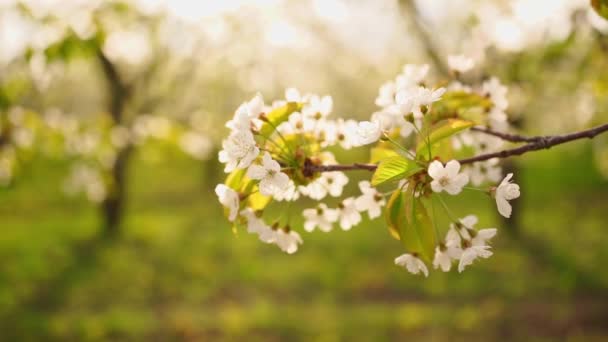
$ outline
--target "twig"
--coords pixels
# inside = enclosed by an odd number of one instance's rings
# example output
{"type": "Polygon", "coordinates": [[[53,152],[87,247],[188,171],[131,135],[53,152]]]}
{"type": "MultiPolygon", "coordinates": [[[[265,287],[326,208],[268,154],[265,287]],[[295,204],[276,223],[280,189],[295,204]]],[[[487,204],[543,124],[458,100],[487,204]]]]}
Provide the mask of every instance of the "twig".
{"type": "Polygon", "coordinates": [[[533,142],[537,141],[542,140],[543,137],[538,136],[530,137],[514,134],[505,133],[494,131],[488,128],[484,127],[474,127],[470,130],[483,133],[497,137],[503,140],[516,143],[527,142],[533,142]]]}
{"type": "MultiPolygon", "coordinates": [[[[586,138],[591,139],[600,134],[608,131],[608,123],[590,129],[568,134],[551,136],[525,137],[516,135],[504,134],[491,131],[483,131],[494,135],[494,133],[502,135],[511,139],[517,139],[517,142],[527,142],[526,144],[516,148],[501,151],[497,152],[484,154],[469,158],[459,160],[460,164],[468,164],[488,160],[494,158],[507,158],[513,156],[521,155],[528,152],[546,149],[572,141],[586,138]]],[[[315,165],[309,164],[304,167],[305,173],[341,171],[365,170],[374,172],[378,164],[369,164],[355,163],[344,165],[315,165]]]]}
{"type": "Polygon", "coordinates": [[[305,174],[309,171],[311,172],[309,173],[320,172],[345,171],[362,170],[372,171],[372,172],[376,170],[377,164],[353,163],[355,164],[351,164],[339,165],[341,164],[333,165],[306,165],[305,168],[306,169],[305,174]]]}
{"type": "Polygon", "coordinates": [[[528,152],[544,149],[548,149],[554,146],[566,143],[572,141],[587,138],[591,139],[604,132],[608,131],[608,124],[604,124],[593,128],[574,133],[553,136],[537,137],[538,139],[516,148],[501,151],[493,153],[483,154],[475,157],[459,160],[460,164],[466,164],[488,160],[494,158],[507,158],[512,156],[521,155],[528,152]]]}

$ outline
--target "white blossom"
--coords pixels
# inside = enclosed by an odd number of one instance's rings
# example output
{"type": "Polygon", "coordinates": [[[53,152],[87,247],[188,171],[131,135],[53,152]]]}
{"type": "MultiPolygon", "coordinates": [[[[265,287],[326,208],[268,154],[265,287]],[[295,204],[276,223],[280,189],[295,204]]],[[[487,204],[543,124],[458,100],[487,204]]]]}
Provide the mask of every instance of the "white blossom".
{"type": "Polygon", "coordinates": [[[473,246],[486,246],[488,241],[495,236],[497,232],[497,228],[487,228],[476,231],[473,232],[475,232],[475,236],[473,237],[471,241],[473,246]]]}
{"type": "Polygon", "coordinates": [[[218,197],[219,201],[223,206],[228,208],[229,212],[228,215],[228,219],[230,222],[234,222],[237,216],[239,208],[240,203],[239,198],[239,194],[234,190],[224,184],[218,184],[215,189],[215,192],[218,197]]]}
{"type": "Polygon", "coordinates": [[[357,210],[361,212],[367,211],[370,219],[378,218],[381,214],[381,209],[385,204],[385,200],[383,196],[375,189],[377,188],[372,187],[369,181],[359,181],[359,187],[362,193],[362,195],[355,200],[355,205],[357,210]]]}
{"type": "Polygon", "coordinates": [[[256,216],[253,210],[248,208],[242,211],[241,210],[241,214],[247,221],[247,231],[252,234],[257,234],[260,240],[265,243],[271,243],[275,242],[276,238],[276,232],[261,219],[256,216]]]}
{"type": "Polygon", "coordinates": [[[340,145],[344,149],[348,150],[355,146],[357,141],[358,141],[357,134],[358,125],[356,121],[352,120],[348,120],[338,119],[336,122],[336,129],[335,133],[336,135],[335,139],[340,145]]]}
{"type": "Polygon", "coordinates": [[[332,112],[333,108],[333,100],[331,96],[326,96],[320,97],[317,95],[312,95],[302,110],[302,112],[305,116],[313,119],[318,120],[325,118],[332,112]]]}
{"type": "Polygon", "coordinates": [[[301,102],[302,98],[302,97],[298,89],[291,87],[293,88],[287,88],[285,92],[285,99],[289,102],[301,102]]]}
{"type": "Polygon", "coordinates": [[[252,164],[247,171],[247,176],[252,179],[259,180],[259,187],[260,193],[266,196],[272,196],[284,192],[289,184],[289,178],[285,173],[281,172],[281,166],[277,161],[273,160],[269,153],[265,152],[262,158],[262,165],[252,164]]]}
{"type": "Polygon", "coordinates": [[[356,140],[355,145],[357,146],[361,146],[370,144],[378,141],[382,133],[380,125],[377,121],[363,121],[358,123],[356,131],[357,142],[356,140]]]}
{"type": "Polygon", "coordinates": [[[500,83],[497,77],[493,77],[482,84],[482,93],[489,96],[493,103],[495,107],[501,110],[506,110],[508,106],[508,101],[507,97],[508,88],[500,83]]]}
{"type": "Polygon", "coordinates": [[[334,209],[329,209],[325,204],[321,203],[315,208],[306,209],[303,211],[303,215],[305,218],[304,229],[309,232],[312,232],[317,227],[324,232],[328,232],[332,230],[333,226],[333,222],[336,222],[337,218],[337,211],[334,209]]]}
{"type": "Polygon", "coordinates": [[[309,117],[304,116],[301,112],[295,112],[290,115],[286,124],[290,127],[289,133],[300,133],[309,132],[313,131],[315,125],[315,121],[309,117]]]}
{"type": "Polygon", "coordinates": [[[413,254],[405,253],[394,260],[395,264],[406,268],[410,273],[414,274],[423,273],[425,277],[428,277],[428,270],[426,266],[423,261],[413,254]]]}
{"type": "Polygon", "coordinates": [[[479,186],[486,182],[491,182],[495,183],[501,180],[502,174],[502,168],[498,164],[500,159],[496,158],[492,158],[492,159],[485,161],[475,163],[470,167],[466,169],[467,173],[469,176],[471,183],[475,186],[479,186]]]}
{"type": "Polygon", "coordinates": [[[459,172],[460,168],[460,164],[458,161],[454,160],[449,161],[445,166],[439,161],[435,160],[429,165],[428,174],[434,179],[431,183],[431,187],[434,192],[440,192],[445,191],[451,195],[455,195],[461,192],[463,187],[468,183],[468,175],[459,172]]]}
{"type": "Polygon", "coordinates": [[[509,173],[502,181],[496,189],[494,194],[498,210],[501,215],[507,218],[511,217],[512,210],[512,206],[508,201],[518,198],[520,195],[520,189],[519,185],[515,183],[511,183],[512,173],[509,173]]]}
{"type": "Polygon", "coordinates": [[[300,192],[304,195],[315,200],[320,200],[324,198],[329,194],[333,197],[338,197],[342,195],[343,189],[349,180],[345,173],[337,171],[329,172],[324,173],[319,177],[307,185],[299,187],[300,192]]]}
{"type": "Polygon", "coordinates": [[[300,194],[300,193],[296,187],[294,182],[290,179],[287,186],[285,187],[284,191],[274,193],[273,198],[278,201],[295,201],[299,198],[300,194]]]}
{"type": "Polygon", "coordinates": [[[458,271],[461,272],[465,269],[465,267],[472,264],[475,259],[480,258],[489,258],[493,253],[489,249],[492,247],[485,245],[481,246],[471,246],[463,250],[459,263],[458,267],[458,271]]]}
{"type": "Polygon", "coordinates": [[[252,119],[253,120],[258,118],[264,112],[265,108],[264,104],[264,100],[259,93],[247,102],[245,102],[239,106],[234,114],[234,118],[226,123],[226,127],[227,127],[234,131],[246,131],[250,130],[253,123],[252,119]]]}
{"type": "Polygon", "coordinates": [[[440,246],[436,246],[435,254],[433,262],[433,267],[436,269],[441,267],[442,271],[447,272],[451,269],[452,259],[447,251],[448,250],[442,250],[440,246]]]}
{"type": "Polygon", "coordinates": [[[419,85],[424,79],[427,75],[430,68],[428,64],[419,65],[411,64],[407,64],[403,67],[402,74],[398,75],[396,81],[396,85],[397,89],[410,88],[414,86],[419,85]]]}
{"type": "Polygon", "coordinates": [[[280,229],[275,232],[275,239],[274,243],[283,251],[289,254],[295,253],[298,249],[299,244],[303,244],[303,241],[298,233],[292,230],[287,231],[280,229]]]}
{"type": "Polygon", "coordinates": [[[361,222],[361,215],[355,206],[355,202],[354,198],[350,197],[345,199],[338,205],[337,212],[337,218],[339,222],[340,226],[343,230],[349,230],[361,222]]]}
{"type": "Polygon", "coordinates": [[[449,55],[447,61],[448,59],[448,64],[451,70],[461,73],[465,73],[471,70],[475,65],[475,61],[471,58],[464,55],[449,55]]]}
{"type": "Polygon", "coordinates": [[[445,244],[447,249],[446,253],[453,259],[456,260],[460,259],[462,252],[462,241],[461,237],[459,233],[453,225],[451,225],[446,236],[445,240],[445,244]]]}
{"type": "Polygon", "coordinates": [[[414,118],[419,119],[423,117],[422,106],[428,106],[435,102],[439,100],[446,90],[445,88],[431,89],[420,86],[402,95],[399,93],[397,94],[397,98],[403,96],[407,99],[402,102],[410,101],[411,106],[411,110],[414,116],[414,118]]]}
{"type": "Polygon", "coordinates": [[[224,171],[228,173],[233,171],[235,169],[243,169],[248,167],[259,154],[259,149],[256,145],[253,135],[250,131],[234,131],[222,143],[223,150],[219,151],[219,161],[226,164],[224,171]]]}
{"type": "Polygon", "coordinates": [[[251,128],[251,121],[252,117],[249,115],[248,106],[247,102],[240,105],[235,112],[233,118],[226,123],[226,127],[227,127],[233,131],[249,131],[251,128]]]}
{"type": "Polygon", "coordinates": [[[386,107],[395,104],[396,86],[394,82],[390,81],[385,83],[380,87],[378,96],[375,100],[375,104],[380,107],[386,107]]]}

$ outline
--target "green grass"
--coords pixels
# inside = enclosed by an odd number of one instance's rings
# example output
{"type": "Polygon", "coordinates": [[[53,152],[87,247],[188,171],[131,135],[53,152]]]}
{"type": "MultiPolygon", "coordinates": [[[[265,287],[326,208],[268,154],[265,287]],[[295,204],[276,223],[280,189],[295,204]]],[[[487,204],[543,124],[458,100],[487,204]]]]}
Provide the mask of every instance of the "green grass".
{"type": "MultiPolygon", "coordinates": [[[[522,157],[516,178],[522,185],[520,235],[509,233],[510,227],[498,222],[492,203],[480,193],[472,192],[458,200],[448,199],[453,211],[463,216],[474,212],[480,216],[481,226],[499,226],[493,257],[476,264],[462,274],[433,272],[428,279],[413,276],[393,264],[394,257],[402,253],[399,243],[390,237],[382,220],[368,221],[350,231],[302,233],[305,241],[299,252],[291,257],[243,232],[234,237],[211,191],[217,181],[207,166],[174,155],[161,163],[148,163],[137,157],[130,166],[129,201],[123,236],[118,241],[89,242],[99,234],[100,222],[96,207],[80,199],[71,199],[61,195],[60,186],[67,165],[45,161],[32,164],[14,187],[0,191],[0,216],[3,228],[0,243],[0,340],[277,340],[336,341],[347,340],[547,340],[602,341],[608,337],[604,319],[608,314],[608,277],[603,267],[608,260],[607,243],[608,183],[594,171],[587,145],[583,144],[522,157]]],[[[298,222],[300,208],[291,208],[298,222]]],[[[355,191],[354,178],[349,191],[355,191]]]]}

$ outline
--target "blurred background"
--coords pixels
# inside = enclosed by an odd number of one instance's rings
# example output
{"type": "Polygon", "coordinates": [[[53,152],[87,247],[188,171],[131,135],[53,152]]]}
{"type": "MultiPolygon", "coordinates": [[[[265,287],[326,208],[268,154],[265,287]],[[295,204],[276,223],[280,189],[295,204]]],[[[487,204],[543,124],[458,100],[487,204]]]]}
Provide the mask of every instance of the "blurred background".
{"type": "MultiPolygon", "coordinates": [[[[285,87],[334,96],[334,116],[369,119],[380,84],[396,75],[404,63],[429,63],[436,80],[446,79],[446,55],[465,53],[480,61],[484,75],[496,75],[509,86],[510,120],[524,133],[538,135],[570,132],[608,121],[608,22],[591,10],[588,1],[362,0],[254,0],[198,1],[0,0],[0,287],[0,341],[59,340],[264,340],[308,340],[555,341],[604,341],[608,340],[608,215],[608,136],[577,142],[509,161],[504,167],[514,171],[523,191],[512,219],[502,223],[487,199],[473,193],[450,205],[458,215],[479,214],[482,227],[499,226],[494,256],[460,274],[435,272],[425,280],[393,265],[393,258],[402,253],[399,243],[389,236],[383,220],[367,221],[349,232],[303,233],[305,244],[291,257],[245,233],[233,235],[212,190],[225,177],[216,159],[226,122],[240,103],[260,91],[268,102],[282,97],[285,87]]],[[[367,150],[336,156],[344,162],[367,159],[367,150]]],[[[291,209],[295,217],[312,202],[291,209]]],[[[351,178],[350,192],[356,188],[358,174],[351,178]]]]}

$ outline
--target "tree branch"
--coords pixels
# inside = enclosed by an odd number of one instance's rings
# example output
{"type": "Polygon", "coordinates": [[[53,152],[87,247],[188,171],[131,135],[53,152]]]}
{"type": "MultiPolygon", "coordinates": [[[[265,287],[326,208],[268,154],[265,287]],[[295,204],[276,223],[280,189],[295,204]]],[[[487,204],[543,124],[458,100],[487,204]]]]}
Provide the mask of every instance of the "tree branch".
{"type": "Polygon", "coordinates": [[[584,131],[562,135],[539,137],[535,137],[534,140],[520,147],[501,151],[493,153],[483,154],[475,157],[459,160],[460,164],[466,164],[488,160],[494,158],[507,158],[513,156],[521,155],[528,152],[544,149],[548,149],[554,146],[581,139],[588,138],[590,139],[604,132],[608,131],[608,124],[604,124],[584,131]]]}
{"type": "Polygon", "coordinates": [[[529,137],[515,134],[511,134],[494,131],[488,128],[484,127],[474,127],[470,130],[483,133],[497,137],[503,140],[516,143],[527,142],[533,142],[541,140],[544,138],[539,136],[529,137]]]}
{"type": "MultiPolygon", "coordinates": [[[[585,138],[591,139],[600,134],[608,131],[608,123],[590,129],[568,134],[552,136],[548,136],[526,137],[517,135],[505,134],[485,129],[475,129],[475,130],[497,136],[509,141],[520,142],[527,142],[525,145],[515,148],[492,153],[484,154],[469,158],[459,160],[460,164],[469,164],[496,158],[507,158],[513,156],[521,155],[525,153],[544,149],[548,149],[554,146],[585,138]]],[[[341,171],[366,170],[374,172],[378,164],[373,164],[353,163],[355,164],[337,165],[314,165],[310,164],[305,166],[305,173],[341,171]]]]}
{"type": "Polygon", "coordinates": [[[304,173],[309,170],[311,174],[315,172],[325,172],[342,171],[365,170],[374,172],[377,168],[377,164],[353,163],[355,164],[335,165],[306,165],[305,167],[306,171],[304,173]]]}

